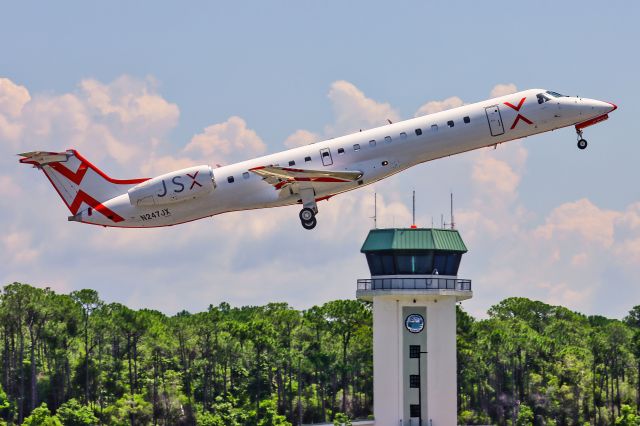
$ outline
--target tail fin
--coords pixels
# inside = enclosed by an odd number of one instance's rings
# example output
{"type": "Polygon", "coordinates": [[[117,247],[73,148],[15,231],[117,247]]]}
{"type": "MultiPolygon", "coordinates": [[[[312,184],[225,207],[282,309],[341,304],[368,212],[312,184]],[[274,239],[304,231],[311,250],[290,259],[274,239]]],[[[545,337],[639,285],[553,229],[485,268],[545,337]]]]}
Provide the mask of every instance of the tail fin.
{"type": "Polygon", "coordinates": [[[132,186],[148,180],[144,178],[140,179],[118,180],[111,178],[74,150],[68,150],[60,153],[39,151],[19,154],[21,156],[20,163],[33,165],[43,171],[73,215],[77,214],[83,204],[97,211],[116,222],[125,220],[106,207],[102,203],[118,195],[125,193],[132,186]]]}

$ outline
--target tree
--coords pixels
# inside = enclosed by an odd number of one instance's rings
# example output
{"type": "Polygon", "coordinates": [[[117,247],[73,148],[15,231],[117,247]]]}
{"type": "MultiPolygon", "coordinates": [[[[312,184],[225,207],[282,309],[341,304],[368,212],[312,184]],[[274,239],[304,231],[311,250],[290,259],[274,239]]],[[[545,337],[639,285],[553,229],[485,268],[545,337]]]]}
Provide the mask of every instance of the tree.
{"type": "Polygon", "coordinates": [[[621,411],[621,415],[615,419],[615,426],[640,426],[640,416],[634,413],[632,409],[629,405],[623,405],[621,411]]]}
{"type": "Polygon", "coordinates": [[[10,416],[11,404],[7,397],[6,393],[5,392],[0,385],[0,419],[8,420],[10,416]]]}
{"type": "Polygon", "coordinates": [[[98,424],[100,422],[93,412],[88,406],[80,404],[77,400],[72,398],[60,406],[57,411],[56,415],[64,426],[90,426],[98,424]]]}
{"type": "MultiPolygon", "coordinates": [[[[0,295],[0,417],[10,424],[111,424],[117,425],[152,424],[256,425],[311,423],[368,417],[372,412],[372,330],[370,305],[356,301],[334,301],[300,312],[281,302],[258,306],[232,307],[225,303],[196,314],[184,312],[171,316],[147,309],[133,310],[117,303],[97,306],[97,293],[76,292],[73,297],[19,283],[7,285],[0,295]],[[87,406],[81,402],[97,400],[100,404],[87,406]]],[[[640,373],[640,334],[635,307],[623,321],[597,316],[588,317],[561,307],[513,297],[491,307],[489,318],[478,320],[457,309],[459,419],[461,424],[615,424],[633,424],[640,373]]]]}
{"type": "Polygon", "coordinates": [[[97,292],[94,290],[84,289],[82,290],[71,292],[72,299],[81,306],[83,312],[84,326],[84,337],[85,359],[85,379],[84,398],[85,404],[89,402],[89,352],[89,320],[93,312],[102,305],[97,292]]]}
{"type": "Polygon", "coordinates": [[[42,403],[42,404],[31,412],[30,416],[24,419],[22,426],[62,426],[62,424],[56,416],[52,416],[48,408],[46,403],[42,403]]]}
{"type": "Polygon", "coordinates": [[[520,405],[517,419],[516,426],[533,426],[533,422],[534,418],[533,411],[526,405],[520,405]]]}
{"type": "Polygon", "coordinates": [[[342,392],[342,412],[347,412],[347,395],[348,391],[347,372],[349,371],[347,359],[347,355],[351,339],[356,329],[364,324],[371,324],[371,313],[367,305],[359,301],[347,300],[336,300],[325,304],[323,308],[330,330],[341,339],[342,357],[342,362],[340,366],[341,374],[342,392]]]}
{"type": "Polygon", "coordinates": [[[636,305],[631,310],[624,320],[626,324],[634,329],[634,334],[632,340],[632,352],[636,360],[636,372],[637,376],[636,385],[636,406],[640,408],[640,305],[636,305]]]}

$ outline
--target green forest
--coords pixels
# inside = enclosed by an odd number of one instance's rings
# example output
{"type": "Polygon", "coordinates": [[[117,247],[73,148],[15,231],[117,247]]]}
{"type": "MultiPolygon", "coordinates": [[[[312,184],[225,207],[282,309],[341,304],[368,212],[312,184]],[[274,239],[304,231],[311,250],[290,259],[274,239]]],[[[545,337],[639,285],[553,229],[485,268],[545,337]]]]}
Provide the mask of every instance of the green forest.
{"type": "MultiPolygon", "coordinates": [[[[94,290],[78,290],[66,295],[20,283],[7,284],[0,295],[1,338],[0,424],[18,425],[296,425],[302,423],[346,422],[372,417],[372,317],[370,304],[353,300],[336,300],[300,312],[284,303],[237,307],[224,303],[198,313],[181,312],[173,316],[149,309],[134,310],[118,303],[104,303],[94,290]]],[[[460,424],[536,425],[640,425],[640,417],[636,416],[640,400],[640,305],[633,308],[623,320],[583,315],[561,307],[521,298],[508,298],[490,308],[487,318],[478,321],[458,307],[458,412],[460,424]]]]}

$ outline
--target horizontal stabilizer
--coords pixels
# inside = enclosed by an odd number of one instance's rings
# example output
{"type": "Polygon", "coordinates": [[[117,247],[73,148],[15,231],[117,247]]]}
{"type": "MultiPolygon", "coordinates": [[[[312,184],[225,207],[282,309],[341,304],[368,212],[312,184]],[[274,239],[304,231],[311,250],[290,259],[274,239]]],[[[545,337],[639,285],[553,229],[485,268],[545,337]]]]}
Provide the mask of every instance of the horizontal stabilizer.
{"type": "Polygon", "coordinates": [[[66,162],[73,153],[69,152],[65,152],[59,153],[51,152],[36,151],[32,152],[21,153],[17,155],[21,156],[25,158],[20,159],[20,163],[27,164],[32,164],[37,167],[40,167],[47,164],[61,162],[66,162]]]}

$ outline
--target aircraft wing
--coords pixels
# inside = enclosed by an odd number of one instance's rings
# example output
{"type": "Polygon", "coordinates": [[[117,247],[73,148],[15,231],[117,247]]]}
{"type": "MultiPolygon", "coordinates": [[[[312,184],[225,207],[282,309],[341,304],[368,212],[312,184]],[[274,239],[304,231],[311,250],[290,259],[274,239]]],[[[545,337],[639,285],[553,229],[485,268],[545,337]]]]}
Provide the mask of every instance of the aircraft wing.
{"type": "Polygon", "coordinates": [[[314,170],[293,168],[274,166],[261,166],[249,170],[262,177],[266,181],[275,187],[275,189],[280,189],[289,184],[302,182],[317,183],[346,183],[358,180],[363,174],[359,171],[314,170]]]}

